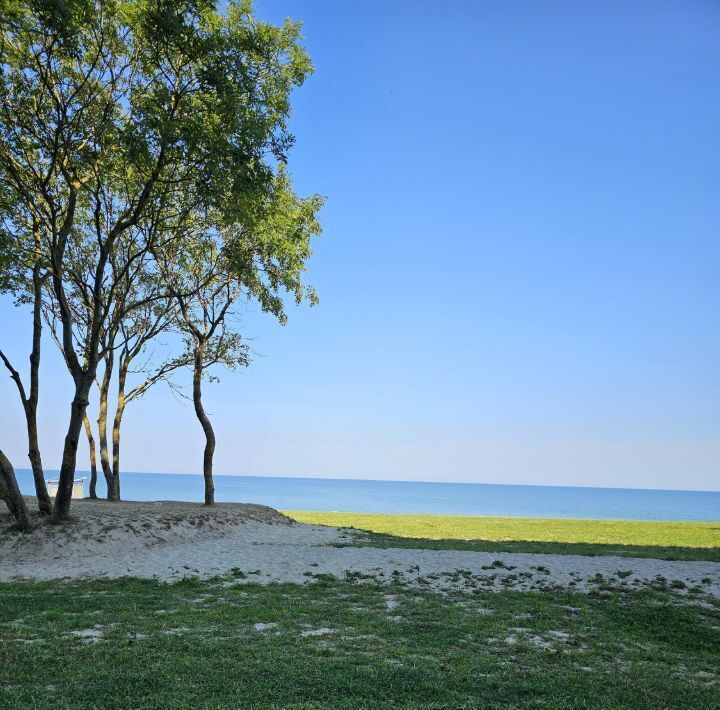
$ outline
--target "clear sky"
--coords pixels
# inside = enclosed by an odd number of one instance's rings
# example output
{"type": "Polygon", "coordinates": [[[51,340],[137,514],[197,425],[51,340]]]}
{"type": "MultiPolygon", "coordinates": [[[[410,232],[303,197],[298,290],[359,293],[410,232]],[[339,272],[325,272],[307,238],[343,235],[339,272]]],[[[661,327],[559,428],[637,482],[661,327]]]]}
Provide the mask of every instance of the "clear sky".
{"type": "MultiPolygon", "coordinates": [[[[257,12],[266,19],[300,18],[317,73],[296,93],[292,125],[298,139],[290,164],[299,192],[325,194],[324,231],[308,273],[322,300],[316,309],[293,310],[286,328],[251,310],[244,316],[244,330],[258,353],[251,367],[207,386],[205,397],[218,434],[217,473],[708,489],[720,490],[720,5],[715,0],[558,2],[492,0],[483,2],[260,0],[257,12]]],[[[126,411],[123,462],[125,470],[200,472],[203,435],[190,407],[160,387],[126,411]]],[[[41,432],[45,466],[58,467],[70,400],[70,377],[48,341],[44,357],[41,432]]],[[[0,444],[18,467],[28,467],[20,403],[10,380],[0,379],[0,444]]],[[[0,300],[0,343],[18,362],[29,353],[29,317],[0,300]]],[[[87,451],[82,448],[78,468],[87,468],[87,451]]]]}

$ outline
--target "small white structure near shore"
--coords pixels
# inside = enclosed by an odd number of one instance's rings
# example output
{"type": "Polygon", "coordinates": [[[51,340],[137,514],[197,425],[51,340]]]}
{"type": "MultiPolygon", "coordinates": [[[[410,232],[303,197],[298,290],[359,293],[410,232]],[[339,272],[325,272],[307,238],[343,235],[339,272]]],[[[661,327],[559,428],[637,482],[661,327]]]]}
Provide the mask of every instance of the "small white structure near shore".
{"type": "MultiPolygon", "coordinates": [[[[75,479],[73,483],[72,495],[72,499],[83,499],[85,495],[84,491],[86,478],[75,479]]],[[[53,480],[46,480],[46,483],[50,497],[55,497],[59,486],[59,479],[53,480]]]]}

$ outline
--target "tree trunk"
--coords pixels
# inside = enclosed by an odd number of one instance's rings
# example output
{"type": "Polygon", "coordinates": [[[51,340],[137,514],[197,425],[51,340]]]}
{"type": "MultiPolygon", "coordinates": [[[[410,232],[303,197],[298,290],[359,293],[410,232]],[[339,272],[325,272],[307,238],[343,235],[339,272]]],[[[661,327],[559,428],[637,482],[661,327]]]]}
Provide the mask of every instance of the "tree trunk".
{"type": "Polygon", "coordinates": [[[114,364],[114,357],[112,351],[105,359],[105,369],[99,389],[99,414],[98,418],[99,444],[101,465],[107,486],[107,499],[111,501],[115,501],[119,500],[119,487],[116,488],[108,449],[107,426],[108,394],[111,381],[114,364]]]}
{"type": "Polygon", "coordinates": [[[121,500],[120,493],[120,483],[119,479],[112,476],[107,480],[107,501],[117,502],[121,500]]]}
{"type": "Polygon", "coordinates": [[[37,424],[37,410],[39,398],[39,374],[42,334],[42,298],[43,278],[41,274],[41,256],[40,235],[36,227],[34,231],[35,249],[35,259],[33,267],[33,325],[32,348],[30,359],[30,395],[26,403],[26,419],[28,435],[28,454],[31,464],[38,503],[38,507],[41,515],[50,515],[52,511],[52,502],[48,493],[45,481],[38,439],[37,424]]]}
{"type": "Polygon", "coordinates": [[[204,431],[206,441],[203,460],[203,470],[205,493],[205,505],[214,505],[214,486],[212,469],[215,446],[215,435],[210,421],[202,405],[202,393],[201,388],[204,354],[206,345],[205,341],[196,342],[193,375],[193,401],[196,415],[204,431]]]}
{"type": "Polygon", "coordinates": [[[11,513],[15,519],[18,527],[21,531],[28,531],[32,527],[25,501],[20,492],[12,465],[0,449],[0,495],[5,501],[11,513]]]}
{"type": "Polygon", "coordinates": [[[31,465],[40,515],[49,515],[52,511],[52,503],[47,491],[38,443],[37,426],[37,370],[32,360],[38,361],[34,356],[40,352],[34,348],[31,357],[31,365],[32,395],[28,398],[21,377],[1,350],[0,357],[11,374],[11,378],[15,381],[24,411],[28,438],[28,455],[31,465]]]}
{"type": "Polygon", "coordinates": [[[83,422],[88,442],[90,459],[91,473],[89,487],[89,495],[90,499],[97,499],[98,497],[96,492],[97,480],[96,448],[91,426],[89,419],[86,414],[83,419],[83,422]]]}
{"type": "Polygon", "coordinates": [[[29,417],[27,423],[29,446],[28,454],[31,464],[39,511],[41,515],[50,515],[52,512],[52,502],[47,490],[38,442],[36,415],[34,411],[31,417],[29,417]]]}
{"type": "Polygon", "coordinates": [[[108,499],[113,500],[120,500],[120,434],[121,424],[125,406],[125,389],[126,379],[129,362],[121,361],[118,377],[118,388],[117,407],[113,422],[112,437],[112,472],[114,491],[115,497],[108,499]]]}
{"type": "Polygon", "coordinates": [[[16,384],[25,415],[28,440],[28,455],[31,465],[40,515],[49,515],[52,511],[52,504],[46,486],[38,440],[37,423],[37,409],[39,397],[39,372],[42,330],[41,306],[42,292],[42,278],[40,274],[40,266],[37,261],[33,267],[33,323],[32,346],[30,357],[30,394],[27,394],[21,377],[4,354],[0,351],[0,356],[16,384]]]}
{"type": "Polygon", "coordinates": [[[31,465],[38,503],[38,507],[41,515],[50,515],[52,511],[52,503],[46,487],[38,439],[37,424],[37,410],[39,395],[39,371],[42,328],[41,311],[41,284],[39,274],[33,273],[34,289],[35,290],[33,312],[33,345],[30,357],[30,395],[26,404],[26,418],[28,437],[28,455],[31,465]]]}
{"type": "Polygon", "coordinates": [[[70,418],[64,444],[59,480],[58,489],[53,508],[53,517],[58,518],[65,518],[69,516],[79,440],[88,403],[88,397],[91,384],[94,379],[94,372],[85,372],[77,381],[74,398],[71,404],[70,418]]]}

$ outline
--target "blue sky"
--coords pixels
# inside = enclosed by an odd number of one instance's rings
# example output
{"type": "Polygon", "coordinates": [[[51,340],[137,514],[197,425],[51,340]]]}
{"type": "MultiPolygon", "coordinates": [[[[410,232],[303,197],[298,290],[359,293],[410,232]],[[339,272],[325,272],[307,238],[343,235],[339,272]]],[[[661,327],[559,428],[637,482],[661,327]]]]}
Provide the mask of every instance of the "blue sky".
{"type": "MultiPolygon", "coordinates": [[[[325,194],[324,231],[308,273],[322,300],[316,309],[292,310],[285,328],[249,308],[242,327],[258,353],[252,366],[206,387],[206,401],[218,433],[217,473],[705,489],[720,490],[720,5],[713,1],[643,2],[338,2],[327,0],[260,0],[257,12],[266,19],[300,18],[317,73],[296,93],[292,126],[298,139],[289,164],[299,192],[325,194]]],[[[160,387],[126,411],[123,460],[125,470],[199,472],[203,436],[191,408],[160,387]]],[[[46,466],[58,466],[70,396],[69,376],[48,342],[45,353],[41,432],[46,466]]],[[[26,467],[22,411],[11,381],[0,379],[2,446],[18,467],[26,467]]],[[[24,363],[29,347],[29,319],[1,300],[1,346],[24,363]]],[[[83,447],[78,467],[88,467],[83,447]]]]}

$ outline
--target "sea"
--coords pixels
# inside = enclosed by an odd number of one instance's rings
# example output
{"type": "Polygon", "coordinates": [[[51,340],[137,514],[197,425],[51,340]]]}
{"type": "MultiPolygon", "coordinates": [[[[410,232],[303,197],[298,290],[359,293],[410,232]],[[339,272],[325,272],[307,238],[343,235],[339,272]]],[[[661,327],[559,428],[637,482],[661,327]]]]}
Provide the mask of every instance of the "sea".
{"type": "MultiPolygon", "coordinates": [[[[720,521],[720,492],[672,490],[433,482],[215,475],[216,502],[249,502],[267,505],[278,509],[378,513],[404,513],[555,518],[691,521],[720,521]]],[[[126,472],[121,476],[121,493],[124,500],[152,501],[161,500],[203,501],[203,476],[188,474],[126,472]]],[[[22,493],[34,494],[31,470],[18,469],[16,473],[22,493]]],[[[100,473],[98,484],[98,495],[105,496],[105,485],[100,473]]],[[[89,477],[89,472],[78,471],[76,477],[89,477]]],[[[56,471],[47,471],[49,480],[58,475],[56,471]]]]}

